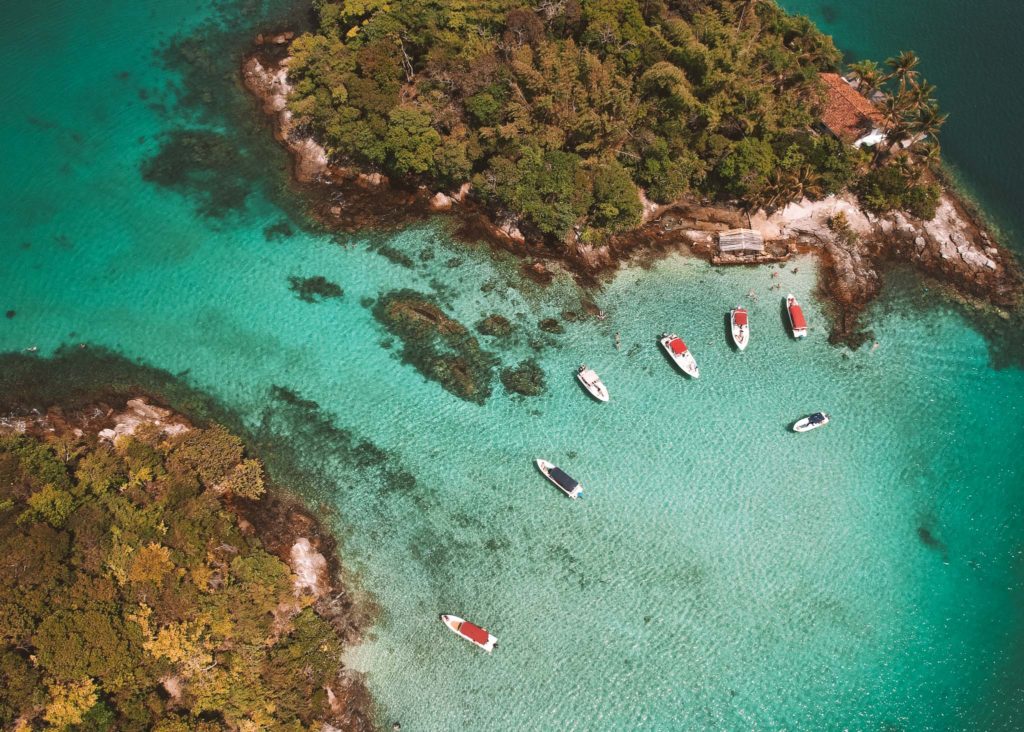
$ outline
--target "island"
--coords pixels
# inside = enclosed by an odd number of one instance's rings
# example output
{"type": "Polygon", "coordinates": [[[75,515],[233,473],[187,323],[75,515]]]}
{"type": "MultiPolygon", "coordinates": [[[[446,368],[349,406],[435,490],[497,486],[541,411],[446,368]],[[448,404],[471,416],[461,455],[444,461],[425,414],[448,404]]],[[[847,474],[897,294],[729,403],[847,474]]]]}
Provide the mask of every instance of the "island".
{"type": "Polygon", "coordinates": [[[359,633],[352,604],[341,582],[334,541],[308,509],[267,485],[262,462],[247,454],[241,440],[216,423],[198,428],[181,415],[139,397],[116,404],[95,403],[70,410],[55,407],[5,419],[0,430],[0,639],[0,725],[5,729],[154,730],[160,732],[236,730],[372,730],[372,706],[361,680],[341,667],[340,652],[359,633]]]}
{"type": "Polygon", "coordinates": [[[461,218],[460,235],[488,240],[522,256],[530,271],[544,274],[547,262],[560,261],[589,284],[642,252],[688,249],[719,264],[778,262],[803,251],[822,255],[822,291],[834,305],[833,341],[855,345],[864,339],[858,316],[879,291],[881,266],[903,260],[983,303],[1015,311],[1021,300],[1021,274],[1013,255],[996,240],[977,211],[948,185],[937,140],[945,118],[934,101],[935,88],[920,76],[918,56],[903,51],[883,64],[863,60],[843,70],[839,50],[806,17],[787,14],[770,0],[547,0],[530,6],[514,0],[418,3],[414,0],[317,2],[318,26],[314,32],[263,34],[243,66],[244,81],[274,119],[278,137],[294,155],[296,178],[309,186],[319,219],[332,227],[393,226],[440,211],[455,211],[461,218]],[[719,248],[721,233],[751,231],[759,243],[750,257],[719,248]]]}

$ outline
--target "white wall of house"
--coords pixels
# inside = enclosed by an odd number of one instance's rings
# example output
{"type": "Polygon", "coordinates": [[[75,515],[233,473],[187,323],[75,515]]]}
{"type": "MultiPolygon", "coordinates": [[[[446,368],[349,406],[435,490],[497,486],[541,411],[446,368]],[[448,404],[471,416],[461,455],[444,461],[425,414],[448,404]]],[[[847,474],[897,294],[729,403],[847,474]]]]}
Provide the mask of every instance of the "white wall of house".
{"type": "Polygon", "coordinates": [[[859,148],[866,145],[869,146],[873,146],[880,143],[885,140],[886,135],[885,132],[877,128],[873,129],[867,134],[857,139],[853,144],[854,147],[859,148]]]}

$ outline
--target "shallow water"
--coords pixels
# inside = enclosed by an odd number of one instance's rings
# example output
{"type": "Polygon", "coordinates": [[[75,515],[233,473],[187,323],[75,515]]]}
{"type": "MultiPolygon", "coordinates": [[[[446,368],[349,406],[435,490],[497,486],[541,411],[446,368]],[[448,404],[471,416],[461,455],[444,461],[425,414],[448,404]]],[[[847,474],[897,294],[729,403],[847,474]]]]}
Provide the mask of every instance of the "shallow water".
{"type": "Polygon", "coordinates": [[[1024,373],[991,368],[984,338],[916,280],[897,274],[871,315],[879,347],[852,352],[829,347],[811,260],[795,262],[773,279],[770,268],[716,270],[676,256],[645,270],[627,269],[594,297],[609,318],[566,323],[562,336],[539,331],[540,319],[582,310],[578,291],[565,276],[546,290],[521,280],[509,258],[451,242],[441,224],[411,228],[386,242],[412,260],[407,267],[374,251],[383,240],[362,236],[340,242],[305,230],[288,213],[293,202],[281,172],[287,161],[238,115],[246,100],[230,81],[235,62],[194,60],[189,73],[216,80],[207,103],[181,104],[191,88],[163,50],[193,20],[209,51],[220,50],[203,18],[253,23],[286,9],[179,2],[89,7],[66,3],[15,8],[10,23],[21,32],[2,51],[19,112],[5,116],[0,291],[0,353],[36,345],[44,359],[63,343],[100,345],[176,374],[235,413],[264,440],[270,465],[296,463],[308,480],[296,489],[336,510],[348,570],[381,604],[382,618],[348,660],[367,674],[385,720],[401,719],[404,729],[1013,729],[1024,711],[1019,670],[1024,660],[1024,463],[1024,373]],[[382,329],[368,307],[380,294],[405,287],[427,294],[468,327],[492,312],[506,315],[518,328],[508,343],[479,337],[505,368],[532,356],[545,371],[548,390],[537,398],[509,397],[497,379],[485,406],[463,402],[400,361],[400,344],[382,329]],[[702,379],[688,382],[658,352],[655,337],[666,328],[682,333],[702,366],[702,379]],[[492,657],[453,637],[436,619],[440,612],[455,612],[486,626],[502,640],[492,657]],[[205,157],[175,147],[157,180],[177,182],[173,189],[142,180],[146,165],[181,129],[207,129],[225,138],[187,138],[205,157]],[[588,486],[587,499],[570,503],[535,472],[533,457],[556,460],[588,486]],[[813,332],[796,343],[783,331],[779,300],[789,290],[804,300],[813,332]],[[745,354],[726,344],[724,314],[739,301],[750,307],[753,338],[745,354]],[[344,297],[309,304],[292,292],[288,278],[320,275],[344,288],[344,297]],[[598,370],[612,391],[608,406],[589,401],[572,377],[582,360],[598,370]],[[833,424],[805,436],[786,430],[794,419],[818,408],[832,413],[833,424]]]}

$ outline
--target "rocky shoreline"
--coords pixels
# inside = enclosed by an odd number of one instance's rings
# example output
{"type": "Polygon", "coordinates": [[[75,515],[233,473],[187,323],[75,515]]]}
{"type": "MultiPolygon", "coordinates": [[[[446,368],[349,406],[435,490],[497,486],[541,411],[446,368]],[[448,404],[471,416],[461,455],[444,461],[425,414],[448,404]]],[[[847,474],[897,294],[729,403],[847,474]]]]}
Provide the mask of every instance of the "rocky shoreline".
{"type": "Polygon", "coordinates": [[[511,216],[489,210],[473,198],[468,182],[456,191],[438,191],[391,182],[379,173],[366,173],[332,163],[323,147],[295,126],[287,105],[290,32],[256,37],[253,52],[243,60],[241,72],[245,87],[262,103],[262,109],[272,120],[275,137],[291,154],[294,178],[311,198],[313,215],[328,229],[354,232],[364,229],[393,230],[444,211],[457,218],[456,237],[469,242],[482,240],[520,256],[525,274],[543,283],[551,279],[550,264],[561,264],[585,286],[595,286],[626,262],[651,260],[672,252],[689,252],[716,265],[744,265],[782,262],[799,253],[815,253],[821,260],[819,295],[833,306],[830,342],[856,347],[867,339],[860,316],[880,292],[883,269],[889,263],[904,263],[937,280],[980,309],[993,309],[1003,319],[1019,317],[1024,293],[1024,278],[1013,254],[993,237],[981,219],[957,194],[946,188],[933,221],[919,221],[900,211],[877,217],[862,210],[851,193],[812,202],[806,199],[769,214],[761,210],[749,216],[737,207],[686,200],[659,206],[645,199],[642,225],[597,247],[580,243],[553,247],[541,237],[527,232],[511,216]],[[757,257],[738,257],[718,254],[715,235],[724,229],[753,227],[765,237],[766,253],[757,257]]]}
{"type": "MultiPolygon", "coordinates": [[[[347,646],[361,640],[363,631],[372,621],[373,609],[356,601],[344,583],[337,542],[321,520],[296,497],[272,486],[267,494],[257,500],[236,497],[230,502],[241,532],[256,538],[265,549],[286,564],[292,573],[293,607],[280,607],[274,616],[282,623],[306,606],[312,606],[347,646]]],[[[112,443],[120,437],[133,435],[139,429],[156,429],[169,437],[187,432],[196,428],[188,418],[158,404],[148,394],[79,404],[70,408],[54,405],[44,408],[11,410],[0,416],[0,434],[24,434],[41,438],[66,437],[112,443]]],[[[325,732],[374,729],[374,708],[372,698],[361,675],[343,669],[325,691],[331,713],[320,728],[325,732]]]]}

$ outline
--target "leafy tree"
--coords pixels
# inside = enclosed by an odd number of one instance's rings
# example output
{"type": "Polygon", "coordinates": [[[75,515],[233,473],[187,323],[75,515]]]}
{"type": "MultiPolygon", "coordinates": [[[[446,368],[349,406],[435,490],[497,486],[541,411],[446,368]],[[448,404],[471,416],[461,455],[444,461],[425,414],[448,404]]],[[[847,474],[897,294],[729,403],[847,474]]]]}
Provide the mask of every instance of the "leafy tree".
{"type": "Polygon", "coordinates": [[[223,483],[224,489],[229,494],[257,501],[265,492],[262,464],[256,459],[247,459],[236,466],[223,483]]]}
{"type": "Polygon", "coordinates": [[[737,198],[749,199],[760,194],[766,185],[768,176],[777,164],[777,158],[771,145],[766,141],[751,137],[746,137],[733,147],[730,153],[724,157],[715,172],[722,182],[724,189],[737,198]]]}
{"type": "Polygon", "coordinates": [[[220,482],[234,466],[241,461],[243,452],[241,440],[219,425],[203,430],[190,430],[179,437],[172,449],[168,461],[168,467],[175,472],[195,473],[206,487],[212,487],[220,482]]]}
{"type": "Polygon", "coordinates": [[[74,498],[68,491],[57,488],[51,484],[47,484],[41,490],[37,491],[28,497],[27,502],[29,509],[19,517],[19,521],[44,520],[57,529],[63,526],[70,514],[74,503],[74,498]]]}
{"type": "Polygon", "coordinates": [[[160,583],[168,573],[174,569],[174,564],[171,560],[169,548],[152,542],[140,548],[133,553],[130,566],[127,575],[128,580],[134,582],[147,582],[160,583]]]}
{"type": "Polygon", "coordinates": [[[608,158],[598,162],[593,168],[591,175],[593,198],[590,210],[589,221],[597,228],[613,232],[633,228],[639,224],[642,211],[637,189],[627,169],[614,158],[608,158]]]}
{"type": "Polygon", "coordinates": [[[87,454],[79,463],[75,475],[79,486],[98,494],[102,494],[126,482],[127,477],[123,463],[118,455],[104,445],[87,454]]]}
{"type": "Polygon", "coordinates": [[[71,726],[81,724],[84,716],[95,704],[98,698],[96,686],[92,679],[83,678],[78,680],[67,682],[51,681],[47,682],[50,695],[50,700],[43,715],[45,720],[58,729],[64,729],[71,726]]]}
{"type": "Polygon", "coordinates": [[[389,113],[389,122],[386,139],[391,169],[402,175],[419,174],[426,172],[434,167],[434,153],[441,143],[441,136],[430,124],[431,120],[428,114],[413,108],[396,108],[389,113]]]}

